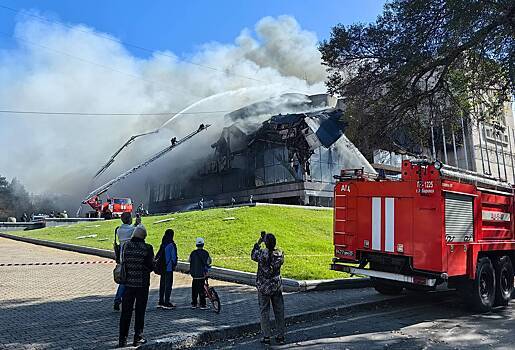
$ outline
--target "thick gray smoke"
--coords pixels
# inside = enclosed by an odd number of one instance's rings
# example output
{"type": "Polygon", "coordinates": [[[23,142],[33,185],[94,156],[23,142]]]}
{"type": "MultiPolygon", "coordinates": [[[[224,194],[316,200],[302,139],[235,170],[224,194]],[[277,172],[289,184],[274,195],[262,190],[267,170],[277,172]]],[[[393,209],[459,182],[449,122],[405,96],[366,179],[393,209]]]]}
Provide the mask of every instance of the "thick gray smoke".
{"type": "MultiPolygon", "coordinates": [[[[215,70],[181,61],[172,52],[156,53],[146,59],[135,57],[123,45],[84,25],[66,26],[20,16],[15,31],[15,48],[0,50],[0,109],[46,111],[63,111],[109,113],[151,113],[167,111],[176,112],[208,96],[220,94],[217,98],[208,99],[187,112],[210,111],[221,111],[213,114],[184,114],[166,125],[166,131],[134,143],[106,174],[104,180],[113,177],[126,168],[138,163],[148,155],[167,146],[170,136],[182,136],[194,129],[202,122],[223,122],[225,113],[252,103],[287,92],[318,93],[325,91],[323,83],[325,73],[320,61],[315,34],[302,30],[293,17],[264,18],[257,23],[254,31],[245,28],[232,44],[218,43],[207,43],[187,59],[193,63],[216,68],[215,70]]],[[[18,178],[32,192],[64,193],[81,196],[95,185],[90,183],[92,175],[126,139],[132,135],[157,128],[168,120],[170,116],[58,116],[38,115],[28,116],[0,114],[0,147],[3,151],[0,160],[0,175],[18,178]]],[[[189,152],[196,147],[184,147],[189,152]]]]}

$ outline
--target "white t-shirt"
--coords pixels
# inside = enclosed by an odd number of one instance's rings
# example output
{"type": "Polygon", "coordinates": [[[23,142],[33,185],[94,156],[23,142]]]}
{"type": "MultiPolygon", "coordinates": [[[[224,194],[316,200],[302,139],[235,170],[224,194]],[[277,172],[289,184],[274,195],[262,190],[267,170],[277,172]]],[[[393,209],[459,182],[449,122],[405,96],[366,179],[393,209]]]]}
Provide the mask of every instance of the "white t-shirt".
{"type": "Polygon", "coordinates": [[[122,224],[116,231],[120,245],[122,245],[131,239],[133,233],[136,227],[131,225],[126,224],[122,224]]]}

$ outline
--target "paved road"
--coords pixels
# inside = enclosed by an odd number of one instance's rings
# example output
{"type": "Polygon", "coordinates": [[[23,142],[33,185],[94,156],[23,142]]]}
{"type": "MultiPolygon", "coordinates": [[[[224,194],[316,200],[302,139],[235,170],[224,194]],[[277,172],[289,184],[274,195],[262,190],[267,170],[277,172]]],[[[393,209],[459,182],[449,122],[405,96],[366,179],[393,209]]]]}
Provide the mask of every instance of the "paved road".
{"type": "MultiPolygon", "coordinates": [[[[437,294],[411,295],[402,300],[402,304],[387,305],[373,311],[353,312],[347,315],[323,319],[313,322],[296,324],[288,327],[287,344],[280,346],[271,346],[276,349],[307,349],[311,350],[332,349],[366,350],[375,349],[515,349],[515,301],[507,309],[498,309],[488,314],[477,314],[470,312],[454,292],[445,292],[437,294]]],[[[249,336],[218,343],[205,345],[204,349],[227,349],[231,348],[246,349],[264,348],[259,343],[260,335],[249,335],[249,336]]]]}
{"type": "MultiPolygon", "coordinates": [[[[113,295],[116,287],[112,280],[113,262],[106,259],[29,244],[0,238],[0,349],[100,349],[113,347],[117,340],[119,314],[112,312],[113,295]]],[[[175,273],[173,301],[178,304],[178,310],[156,310],[158,279],[153,275],[144,335],[149,339],[169,338],[180,341],[204,331],[219,329],[258,321],[257,298],[255,288],[226,282],[212,281],[222,299],[223,309],[219,316],[213,312],[189,309],[191,280],[186,275],[175,273]]],[[[385,299],[371,289],[285,294],[287,314],[301,313],[345,304],[385,299]]]]}

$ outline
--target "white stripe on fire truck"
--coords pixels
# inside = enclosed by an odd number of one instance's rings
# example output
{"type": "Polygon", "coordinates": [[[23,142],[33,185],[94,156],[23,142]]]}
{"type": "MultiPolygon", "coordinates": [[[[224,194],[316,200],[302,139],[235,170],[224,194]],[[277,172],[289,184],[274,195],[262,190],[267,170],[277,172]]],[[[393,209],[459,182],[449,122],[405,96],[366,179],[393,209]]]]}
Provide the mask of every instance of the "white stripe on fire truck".
{"type": "Polygon", "coordinates": [[[394,198],[385,198],[385,251],[390,252],[394,252],[394,198]]]}
{"type": "Polygon", "coordinates": [[[372,250],[381,250],[381,198],[377,197],[373,197],[372,200],[372,250]]]}

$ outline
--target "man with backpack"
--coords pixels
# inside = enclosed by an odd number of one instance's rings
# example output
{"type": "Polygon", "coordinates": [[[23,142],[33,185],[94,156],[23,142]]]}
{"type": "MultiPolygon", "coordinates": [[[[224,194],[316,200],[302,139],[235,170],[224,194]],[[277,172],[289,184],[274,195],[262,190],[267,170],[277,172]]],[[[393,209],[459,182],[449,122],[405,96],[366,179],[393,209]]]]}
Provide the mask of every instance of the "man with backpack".
{"type": "Polygon", "coordinates": [[[271,345],[271,337],[269,313],[270,313],[270,305],[272,305],[275,317],[277,331],[276,342],[279,344],[283,344],[285,340],[284,336],[285,334],[284,304],[282,292],[282,281],[280,273],[280,269],[284,262],[284,257],[282,252],[276,248],[276,237],[271,233],[266,233],[263,231],[260,238],[254,246],[250,258],[258,263],[258,267],[256,279],[256,285],[258,292],[258,298],[260,310],[260,314],[261,328],[264,336],[261,342],[266,345],[271,345]],[[261,243],[265,243],[265,248],[261,249],[261,243]]]}
{"type": "MultiPolygon", "coordinates": [[[[135,228],[141,223],[141,219],[138,216],[134,225],[132,225],[132,217],[130,212],[124,212],[121,216],[122,225],[118,226],[115,230],[115,237],[114,246],[116,261],[119,262],[121,253],[124,245],[130,240],[133,234],[135,228]],[[118,239],[119,245],[117,242],[118,239]]],[[[113,309],[116,311],[119,311],[122,300],[125,290],[125,285],[119,284],[115,297],[113,309]]]]}

